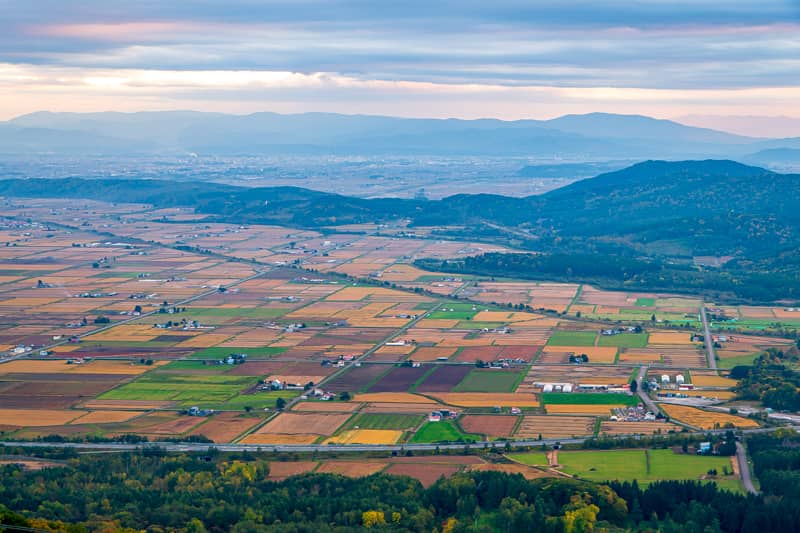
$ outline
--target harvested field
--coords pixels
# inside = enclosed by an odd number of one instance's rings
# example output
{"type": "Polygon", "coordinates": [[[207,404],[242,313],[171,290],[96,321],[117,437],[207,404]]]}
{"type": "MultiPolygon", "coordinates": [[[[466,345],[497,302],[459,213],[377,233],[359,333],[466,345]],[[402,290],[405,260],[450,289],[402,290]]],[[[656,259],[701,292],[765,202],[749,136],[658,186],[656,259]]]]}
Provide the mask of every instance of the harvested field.
{"type": "Polygon", "coordinates": [[[364,477],[381,471],[387,467],[390,463],[345,461],[325,461],[317,468],[316,473],[340,474],[349,477],[364,477]]]}
{"type": "Polygon", "coordinates": [[[330,438],[325,441],[326,444],[395,444],[403,436],[403,431],[399,430],[361,429],[345,430],[340,434],[330,438]]]}
{"type": "Polygon", "coordinates": [[[304,401],[295,405],[292,409],[293,411],[302,412],[314,412],[337,413],[349,413],[357,411],[363,404],[348,402],[322,401],[304,401]]]}
{"type": "Polygon", "coordinates": [[[369,393],[400,392],[405,392],[421,378],[430,369],[425,367],[421,366],[419,367],[398,367],[394,368],[385,375],[369,389],[369,393]]]}
{"type": "Polygon", "coordinates": [[[416,391],[424,393],[429,392],[449,392],[457,385],[473,370],[472,367],[464,365],[455,366],[449,365],[445,365],[437,368],[416,388],[416,391]]]}
{"type": "Polygon", "coordinates": [[[469,362],[474,362],[479,360],[484,361],[493,361],[497,359],[504,348],[497,346],[467,346],[458,353],[456,357],[456,361],[469,362]]]}
{"type": "Polygon", "coordinates": [[[289,477],[306,473],[313,471],[318,465],[319,463],[315,461],[273,461],[269,463],[269,479],[278,481],[289,477]]]}
{"type": "Polygon", "coordinates": [[[453,347],[419,347],[410,355],[409,359],[420,362],[433,361],[441,357],[449,358],[456,352],[457,348],[453,347]]]}
{"type": "Polygon", "coordinates": [[[290,445],[294,445],[313,444],[319,437],[319,435],[313,434],[285,434],[263,433],[249,434],[239,442],[243,444],[266,445],[279,445],[283,444],[290,445]]]}
{"type": "Polygon", "coordinates": [[[461,407],[537,407],[540,405],[538,399],[532,395],[508,393],[444,393],[431,395],[445,404],[461,407]]]}
{"type": "Polygon", "coordinates": [[[690,333],[666,331],[654,331],[649,333],[649,344],[662,345],[685,345],[692,344],[690,333]]]}
{"type": "Polygon", "coordinates": [[[543,354],[539,361],[541,363],[549,362],[558,363],[563,363],[568,361],[568,354],[574,354],[578,355],[587,354],[590,363],[613,364],[617,356],[618,348],[613,346],[545,346],[543,349],[543,354]],[[544,360],[545,356],[549,354],[559,354],[559,359],[554,361],[544,360]]]}
{"type": "Polygon", "coordinates": [[[400,476],[408,476],[416,479],[421,482],[423,486],[427,487],[433,484],[442,477],[447,478],[460,471],[462,467],[456,465],[434,464],[394,463],[393,463],[383,472],[388,474],[400,476]]]}
{"type": "Polygon", "coordinates": [[[207,420],[207,421],[196,427],[188,434],[193,435],[203,435],[217,443],[230,443],[237,437],[260,422],[261,418],[249,416],[243,416],[233,412],[217,414],[207,420]]]}
{"type": "Polygon", "coordinates": [[[461,426],[467,433],[480,434],[486,435],[490,437],[509,437],[514,430],[518,420],[518,416],[479,415],[465,415],[460,418],[459,422],[461,426]]]}
{"type": "Polygon", "coordinates": [[[671,430],[679,431],[680,427],[670,423],[657,421],[627,422],[620,421],[616,422],[612,421],[602,421],[599,434],[616,435],[632,435],[636,434],[649,435],[656,433],[665,433],[671,430]]]}
{"type": "Polygon", "coordinates": [[[438,404],[416,403],[382,403],[369,403],[360,411],[363,413],[398,413],[421,414],[426,414],[437,408],[438,404]]]}
{"type": "Polygon", "coordinates": [[[73,424],[96,424],[109,423],[124,422],[141,415],[144,412],[130,411],[93,411],[72,421],[73,424]]]}
{"type": "Polygon", "coordinates": [[[397,392],[398,393],[387,392],[385,393],[375,393],[357,394],[352,400],[356,402],[377,403],[391,403],[414,404],[427,404],[434,405],[438,402],[429,398],[417,394],[397,392]]]}
{"type": "Polygon", "coordinates": [[[595,417],[569,416],[548,416],[530,415],[524,417],[513,437],[520,439],[536,439],[540,435],[544,438],[565,438],[575,436],[580,436],[591,435],[594,431],[595,417]]]}
{"type": "Polygon", "coordinates": [[[730,424],[735,427],[740,428],[751,428],[758,427],[757,423],[750,419],[724,413],[707,411],[692,407],[662,403],[658,405],[668,416],[686,424],[703,429],[708,429],[723,428],[730,424]]]}
{"type": "Polygon", "coordinates": [[[602,405],[594,405],[588,404],[584,405],[572,404],[546,404],[546,410],[548,414],[569,414],[592,415],[609,416],[612,409],[626,407],[624,404],[602,405]]]}
{"type": "Polygon", "coordinates": [[[325,384],[325,390],[337,393],[342,392],[357,392],[383,374],[387,369],[385,365],[375,364],[365,364],[359,367],[351,367],[347,370],[325,384]]]}
{"type": "Polygon", "coordinates": [[[289,412],[280,414],[257,431],[257,434],[273,433],[284,434],[312,434],[330,436],[349,418],[349,414],[298,414],[289,412]]]}
{"type": "Polygon", "coordinates": [[[691,377],[691,383],[696,386],[705,387],[722,387],[729,388],[736,385],[738,381],[728,378],[724,378],[714,374],[702,374],[698,372],[692,372],[691,377]]]}
{"type": "Polygon", "coordinates": [[[72,410],[22,409],[14,409],[0,408],[0,425],[24,427],[57,426],[66,424],[88,413],[85,411],[72,410]]]}

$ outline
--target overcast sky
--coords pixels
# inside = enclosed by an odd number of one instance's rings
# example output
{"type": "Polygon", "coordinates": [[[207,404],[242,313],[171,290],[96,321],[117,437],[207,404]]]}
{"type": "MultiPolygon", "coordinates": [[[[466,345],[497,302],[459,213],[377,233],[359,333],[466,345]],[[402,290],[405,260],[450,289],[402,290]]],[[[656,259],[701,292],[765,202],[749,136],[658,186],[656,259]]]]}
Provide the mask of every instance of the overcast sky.
{"type": "MultiPolygon", "coordinates": [[[[0,0],[0,118],[7,118],[36,110],[79,111],[165,109],[192,109],[243,113],[266,110],[282,112],[325,111],[409,116],[535,118],[594,111],[630,113],[713,122],[718,115],[800,116],[800,0],[561,0],[355,1],[151,0],[134,1],[0,0]]],[[[754,121],[752,133],[762,134],[771,127],[769,121],[754,121]]]]}

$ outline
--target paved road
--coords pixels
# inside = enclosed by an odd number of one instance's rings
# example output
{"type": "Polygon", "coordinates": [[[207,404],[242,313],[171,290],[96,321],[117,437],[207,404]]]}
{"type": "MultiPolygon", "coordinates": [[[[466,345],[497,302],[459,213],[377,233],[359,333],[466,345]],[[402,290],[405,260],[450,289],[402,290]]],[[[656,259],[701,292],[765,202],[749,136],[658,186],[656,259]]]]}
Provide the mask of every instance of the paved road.
{"type": "Polygon", "coordinates": [[[641,366],[638,373],[637,377],[638,385],[637,394],[643,403],[647,408],[651,412],[656,414],[660,412],[655,402],[650,398],[649,393],[644,391],[642,388],[642,383],[645,379],[648,368],[647,366],[641,366]]]}
{"type": "MultiPolygon", "coordinates": [[[[365,445],[344,444],[334,445],[311,444],[307,445],[267,445],[154,442],[139,444],[117,443],[59,443],[16,441],[0,441],[0,445],[11,447],[36,448],[73,448],[77,450],[104,450],[129,451],[151,447],[155,447],[171,452],[204,452],[211,448],[221,451],[231,451],[235,452],[250,451],[309,452],[326,453],[390,451],[432,451],[438,448],[442,450],[462,450],[467,446],[473,450],[488,448],[505,448],[505,441],[481,441],[473,443],[429,444],[365,445]]],[[[581,444],[592,437],[582,438],[532,440],[511,441],[514,447],[538,447],[544,445],[551,446],[557,444],[581,444]]],[[[740,433],[746,434],[767,433],[789,428],[798,431],[800,426],[783,426],[745,430],[740,433]]],[[[687,435],[724,435],[729,429],[705,431],[690,431],[687,435]]],[[[651,436],[633,435],[621,435],[608,438],[632,438],[637,439],[647,438],[651,436]]]]}
{"type": "Polygon", "coordinates": [[[747,458],[744,445],[740,442],[736,441],[736,454],[741,480],[746,491],[752,494],[757,494],[758,492],[755,488],[752,480],[750,468],[747,458]]]}
{"type": "Polygon", "coordinates": [[[706,312],[705,305],[701,305],[700,315],[704,331],[704,338],[709,368],[716,370],[717,366],[716,358],[713,344],[713,340],[706,312]]]}

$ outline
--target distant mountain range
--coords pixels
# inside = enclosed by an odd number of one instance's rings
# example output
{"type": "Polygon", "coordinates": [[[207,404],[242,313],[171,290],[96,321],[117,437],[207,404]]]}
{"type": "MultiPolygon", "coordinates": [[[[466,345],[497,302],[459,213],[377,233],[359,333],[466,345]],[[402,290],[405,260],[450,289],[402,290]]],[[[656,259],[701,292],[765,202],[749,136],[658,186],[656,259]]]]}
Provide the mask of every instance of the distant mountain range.
{"type": "Polygon", "coordinates": [[[0,123],[0,154],[25,154],[50,153],[69,155],[183,155],[187,154],[216,155],[425,155],[463,156],[513,156],[555,158],[584,161],[661,158],[665,159],[740,158],[752,153],[777,148],[800,149],[800,138],[782,139],[751,138],[642,116],[597,113],[565,116],[550,120],[503,121],[494,119],[469,120],[415,119],[375,116],[310,113],[289,115],[258,113],[243,116],[189,111],[127,113],[65,113],[37,112],[0,123]]]}

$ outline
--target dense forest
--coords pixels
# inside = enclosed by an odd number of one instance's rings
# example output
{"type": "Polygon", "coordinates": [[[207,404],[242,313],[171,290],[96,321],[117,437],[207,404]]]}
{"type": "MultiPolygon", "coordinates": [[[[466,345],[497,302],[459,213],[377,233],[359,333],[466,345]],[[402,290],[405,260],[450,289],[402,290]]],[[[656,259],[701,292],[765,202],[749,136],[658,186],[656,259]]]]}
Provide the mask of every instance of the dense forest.
{"type": "MultiPolygon", "coordinates": [[[[364,530],[438,532],[538,532],[571,533],[595,531],[649,531],[697,533],[800,530],[800,508],[795,499],[798,492],[770,492],[775,497],[765,498],[734,494],[700,482],[658,482],[643,488],[634,483],[596,484],[567,479],[526,480],[522,476],[493,472],[461,473],[425,488],[414,479],[380,474],[358,479],[312,473],[276,482],[267,480],[270,463],[254,455],[210,454],[169,454],[149,452],[73,456],[62,466],[27,472],[14,464],[0,467],[0,518],[6,523],[63,531],[234,532],[347,532],[364,530]]],[[[788,457],[779,464],[758,460],[763,472],[786,472],[797,456],[788,457]]]]}
{"type": "Polygon", "coordinates": [[[335,225],[405,220],[413,226],[436,227],[436,236],[486,241],[544,253],[541,259],[525,259],[531,264],[492,264],[491,258],[471,265],[477,273],[499,276],[512,275],[571,277],[571,281],[607,280],[607,285],[652,290],[702,291],[715,296],[730,296],[752,301],[800,299],[800,176],[779,174],[729,161],[649,161],[572,184],[542,195],[518,198],[488,194],[456,195],[439,200],[384,198],[364,199],[291,187],[248,188],[212,183],[187,183],[162,180],[111,179],[0,179],[0,195],[16,197],[90,198],[94,200],[149,203],[157,207],[188,206],[218,222],[273,224],[317,229],[335,225]],[[727,261],[719,268],[698,268],[691,265],[694,256],[724,256],[727,261]]]}
{"type": "Polygon", "coordinates": [[[800,358],[797,347],[781,350],[773,348],[769,349],[754,359],[752,366],[739,366],[732,368],[731,377],[739,380],[736,389],[739,399],[754,400],[762,402],[764,406],[777,410],[800,411],[800,373],[792,369],[792,365],[796,364],[800,358]]]}

